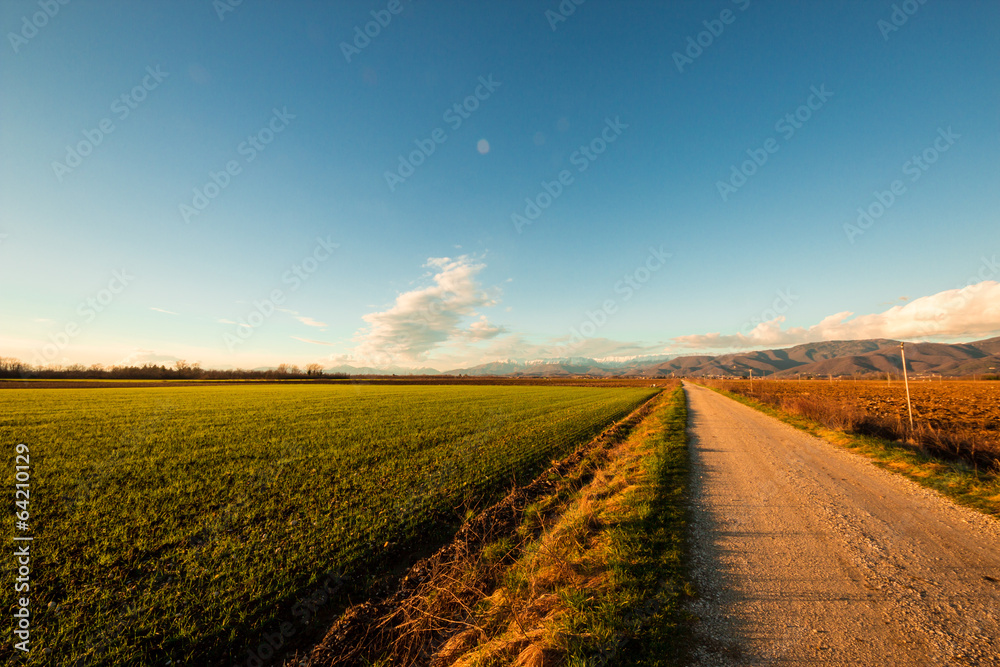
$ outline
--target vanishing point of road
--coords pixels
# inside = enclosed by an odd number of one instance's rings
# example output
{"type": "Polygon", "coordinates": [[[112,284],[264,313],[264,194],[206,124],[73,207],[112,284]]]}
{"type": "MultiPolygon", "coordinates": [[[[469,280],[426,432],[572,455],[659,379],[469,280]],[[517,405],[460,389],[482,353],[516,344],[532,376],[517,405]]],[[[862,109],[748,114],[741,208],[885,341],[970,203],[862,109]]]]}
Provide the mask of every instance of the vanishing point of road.
{"type": "Polygon", "coordinates": [[[809,435],[714,392],[687,383],[692,464],[692,571],[701,596],[688,609],[700,619],[696,625],[701,640],[695,663],[700,665],[827,664],[850,665],[1000,665],[1000,522],[960,506],[900,476],[884,470],[864,458],[809,435]]]}

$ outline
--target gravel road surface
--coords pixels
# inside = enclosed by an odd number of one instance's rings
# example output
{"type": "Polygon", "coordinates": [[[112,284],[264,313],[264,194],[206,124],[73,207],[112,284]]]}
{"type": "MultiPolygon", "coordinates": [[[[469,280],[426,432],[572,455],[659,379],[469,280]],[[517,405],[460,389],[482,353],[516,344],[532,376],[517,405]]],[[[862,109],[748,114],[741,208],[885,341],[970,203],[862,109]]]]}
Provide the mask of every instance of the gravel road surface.
{"type": "Polygon", "coordinates": [[[686,383],[693,468],[692,494],[693,567],[700,598],[688,607],[700,619],[697,624],[702,643],[695,658],[698,665],[821,664],[860,665],[1000,665],[1000,522],[959,506],[901,476],[882,470],[864,458],[813,437],[707,389],[686,383]]]}

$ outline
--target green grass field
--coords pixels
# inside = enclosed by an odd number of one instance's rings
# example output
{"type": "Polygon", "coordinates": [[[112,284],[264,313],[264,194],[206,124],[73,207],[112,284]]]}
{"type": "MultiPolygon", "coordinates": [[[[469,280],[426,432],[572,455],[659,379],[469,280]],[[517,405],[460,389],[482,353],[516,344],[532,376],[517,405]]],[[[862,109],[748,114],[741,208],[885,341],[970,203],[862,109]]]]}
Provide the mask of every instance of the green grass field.
{"type": "MultiPolygon", "coordinates": [[[[27,443],[31,459],[32,649],[27,664],[99,665],[234,664],[268,664],[268,642],[285,647],[314,637],[338,605],[369,592],[375,577],[410,560],[416,548],[441,542],[467,510],[497,499],[515,478],[523,482],[551,458],[563,454],[635,408],[656,391],[648,388],[244,385],[119,389],[11,389],[0,392],[0,437],[8,454],[2,477],[5,489],[14,489],[14,444],[27,443]]],[[[15,533],[13,505],[2,518],[7,536],[15,533]]],[[[14,589],[10,558],[3,571],[3,590],[14,589]]],[[[13,658],[9,640],[0,647],[0,660],[13,658]]]]}

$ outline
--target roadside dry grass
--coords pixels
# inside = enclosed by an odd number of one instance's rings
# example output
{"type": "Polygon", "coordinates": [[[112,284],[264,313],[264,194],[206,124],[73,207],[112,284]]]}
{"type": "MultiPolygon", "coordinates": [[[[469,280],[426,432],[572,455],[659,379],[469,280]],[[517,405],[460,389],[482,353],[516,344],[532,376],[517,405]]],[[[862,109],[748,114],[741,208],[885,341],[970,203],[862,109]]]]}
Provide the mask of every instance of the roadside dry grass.
{"type": "Polygon", "coordinates": [[[585,486],[567,496],[546,498],[525,510],[524,519],[515,536],[496,542],[484,551],[484,562],[497,557],[508,564],[497,585],[468,609],[470,623],[434,655],[433,665],[445,667],[628,665],[683,665],[690,627],[679,608],[681,598],[692,593],[685,579],[685,535],[687,474],[686,409],[683,391],[677,388],[608,456],[608,461],[585,486]],[[514,542],[520,546],[519,555],[512,557],[514,542]]]}
{"type": "MultiPolygon", "coordinates": [[[[960,503],[989,515],[1000,517],[1000,468],[996,464],[980,466],[974,457],[971,461],[966,456],[942,455],[941,449],[928,447],[926,442],[909,441],[886,434],[882,436],[851,432],[857,425],[837,407],[824,403],[804,406],[801,402],[781,403],[781,407],[723,388],[720,383],[699,382],[715,391],[818,437],[866,456],[883,468],[899,473],[960,503]]],[[[764,393],[760,398],[767,399],[768,394],[764,393]]]]}

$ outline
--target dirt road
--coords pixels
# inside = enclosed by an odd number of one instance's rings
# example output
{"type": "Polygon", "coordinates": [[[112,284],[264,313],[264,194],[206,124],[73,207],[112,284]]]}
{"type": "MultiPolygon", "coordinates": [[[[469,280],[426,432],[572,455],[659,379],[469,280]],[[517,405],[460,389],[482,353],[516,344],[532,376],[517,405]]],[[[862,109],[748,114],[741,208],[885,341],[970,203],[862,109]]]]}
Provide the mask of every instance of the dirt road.
{"type": "Polygon", "coordinates": [[[689,609],[700,618],[698,628],[704,644],[696,658],[699,665],[813,664],[894,665],[1000,665],[1000,522],[960,507],[902,477],[882,470],[860,456],[840,449],[709,390],[687,383],[693,469],[693,571],[701,597],[689,609]]]}

